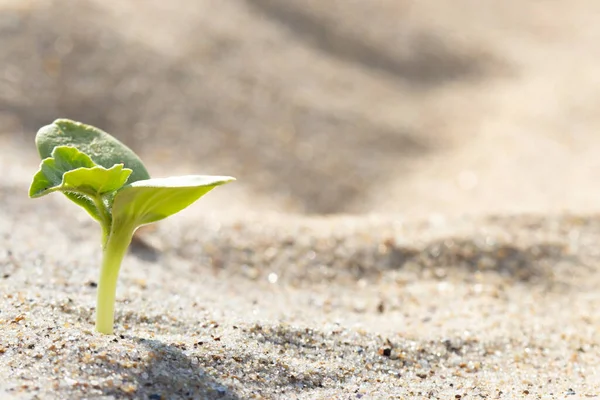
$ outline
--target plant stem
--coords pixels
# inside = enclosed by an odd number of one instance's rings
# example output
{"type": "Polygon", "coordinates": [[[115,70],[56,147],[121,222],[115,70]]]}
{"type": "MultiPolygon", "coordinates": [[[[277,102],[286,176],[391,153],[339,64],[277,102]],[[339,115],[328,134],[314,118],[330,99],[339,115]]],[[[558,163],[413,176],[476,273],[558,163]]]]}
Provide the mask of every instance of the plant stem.
{"type": "Polygon", "coordinates": [[[117,283],[120,267],[129,245],[131,241],[134,229],[127,227],[122,227],[118,231],[113,229],[109,236],[103,248],[103,259],[98,286],[96,313],[96,330],[101,333],[106,334],[112,334],[114,321],[114,309],[117,283]]]}
{"type": "Polygon", "coordinates": [[[102,228],[102,244],[104,248],[107,244],[108,240],[111,229],[111,222],[112,218],[103,201],[102,197],[98,196],[91,196],[91,198],[94,203],[95,204],[101,219],[100,224],[102,228]]]}

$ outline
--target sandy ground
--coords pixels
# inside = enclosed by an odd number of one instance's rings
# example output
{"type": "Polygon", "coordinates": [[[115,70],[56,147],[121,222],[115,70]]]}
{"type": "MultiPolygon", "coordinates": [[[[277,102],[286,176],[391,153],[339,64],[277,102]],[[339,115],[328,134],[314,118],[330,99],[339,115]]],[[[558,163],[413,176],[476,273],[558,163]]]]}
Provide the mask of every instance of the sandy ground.
{"type": "Polygon", "coordinates": [[[136,2],[0,0],[0,389],[2,399],[217,399],[412,399],[600,399],[600,292],[600,200],[599,69],[600,6],[594,1],[519,2],[358,0],[185,0],[136,2]],[[25,193],[39,162],[32,142],[36,130],[59,116],[94,124],[114,134],[143,156],[153,176],[204,173],[236,176],[239,181],[218,189],[186,211],[140,233],[124,263],[118,291],[116,334],[108,337],[93,333],[95,290],[100,256],[99,229],[84,213],[58,195],[33,201],[25,193]]]}

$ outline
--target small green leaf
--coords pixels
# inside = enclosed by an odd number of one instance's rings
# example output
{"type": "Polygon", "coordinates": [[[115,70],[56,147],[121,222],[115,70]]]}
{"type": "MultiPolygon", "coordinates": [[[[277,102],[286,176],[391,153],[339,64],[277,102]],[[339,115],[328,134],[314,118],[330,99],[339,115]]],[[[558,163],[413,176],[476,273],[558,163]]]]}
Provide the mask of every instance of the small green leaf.
{"type": "Polygon", "coordinates": [[[29,197],[40,197],[48,193],[53,189],[61,185],[63,180],[63,176],[66,172],[80,168],[89,168],[97,166],[90,157],[73,147],[64,146],[54,148],[49,158],[44,159],[41,163],[39,171],[34,176],[29,192],[29,197]]]}
{"type": "Polygon", "coordinates": [[[136,227],[158,221],[176,213],[186,208],[215,187],[229,182],[236,179],[228,176],[209,176],[192,175],[185,176],[137,181],[122,188],[116,195],[112,206],[113,222],[113,229],[125,225],[132,225],[136,227]]]}
{"type": "Polygon", "coordinates": [[[132,171],[124,168],[122,164],[115,165],[109,169],[95,165],[91,158],[74,147],[66,146],[60,146],[53,150],[51,157],[44,159],[40,165],[40,169],[34,176],[29,192],[29,197],[36,198],[57,191],[63,192],[68,198],[85,209],[93,218],[100,221],[102,217],[98,205],[102,200],[102,196],[115,191],[125,184],[132,171]]]}
{"type": "Polygon", "coordinates": [[[74,147],[61,146],[55,148],[51,157],[44,159],[41,164],[40,169],[35,175],[29,191],[30,197],[40,197],[54,191],[73,192],[93,196],[100,196],[115,191],[124,185],[132,171],[124,168],[122,164],[115,165],[108,169],[95,165],[91,158],[74,147]]]}
{"type": "Polygon", "coordinates": [[[58,119],[51,124],[43,127],[36,134],[36,144],[40,155],[42,159],[50,157],[55,147],[62,146],[73,146],[89,156],[97,165],[107,168],[111,168],[116,164],[122,164],[133,171],[128,182],[150,179],[150,176],[140,158],[129,148],[106,132],[92,126],[66,119],[58,119]]]}
{"type": "Polygon", "coordinates": [[[76,188],[82,192],[100,196],[115,191],[125,185],[129,176],[132,172],[130,169],[124,168],[122,164],[118,164],[109,169],[99,166],[91,168],[81,168],[67,172],[63,177],[62,187],[67,188],[76,188]]]}

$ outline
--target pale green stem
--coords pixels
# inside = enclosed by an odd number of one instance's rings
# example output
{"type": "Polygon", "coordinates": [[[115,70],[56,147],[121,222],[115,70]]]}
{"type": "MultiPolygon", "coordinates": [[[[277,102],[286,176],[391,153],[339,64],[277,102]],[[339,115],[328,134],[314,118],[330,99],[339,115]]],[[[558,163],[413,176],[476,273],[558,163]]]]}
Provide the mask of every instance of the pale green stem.
{"type": "Polygon", "coordinates": [[[129,245],[131,241],[134,229],[127,227],[123,227],[117,232],[113,229],[106,242],[103,248],[103,259],[98,286],[96,313],[96,330],[101,333],[106,334],[113,334],[114,311],[117,283],[120,267],[129,245]]]}
{"type": "Polygon", "coordinates": [[[112,218],[103,201],[102,197],[98,196],[90,196],[95,205],[100,215],[101,221],[100,219],[100,224],[102,228],[102,244],[104,248],[107,244],[111,228],[112,218]]]}

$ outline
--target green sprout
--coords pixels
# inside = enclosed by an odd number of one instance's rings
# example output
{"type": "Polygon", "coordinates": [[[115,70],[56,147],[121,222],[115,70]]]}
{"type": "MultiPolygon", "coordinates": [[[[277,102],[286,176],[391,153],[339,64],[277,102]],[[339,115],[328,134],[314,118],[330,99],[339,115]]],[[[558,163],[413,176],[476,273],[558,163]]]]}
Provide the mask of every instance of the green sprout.
{"type": "Polygon", "coordinates": [[[105,334],[113,334],[114,310],[117,280],[121,264],[136,229],[141,226],[161,220],[186,208],[215,187],[236,180],[232,177],[192,175],[166,178],[152,179],[138,156],[129,148],[106,132],[94,127],[66,119],[59,119],[40,129],[36,136],[36,145],[42,160],[39,170],[34,177],[28,193],[31,198],[37,198],[53,192],[62,192],[72,201],[82,207],[101,225],[103,258],[98,285],[96,316],[96,331],[105,334]]]}

